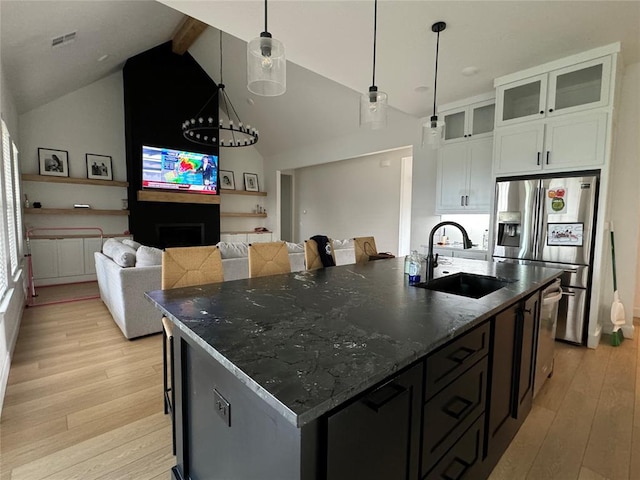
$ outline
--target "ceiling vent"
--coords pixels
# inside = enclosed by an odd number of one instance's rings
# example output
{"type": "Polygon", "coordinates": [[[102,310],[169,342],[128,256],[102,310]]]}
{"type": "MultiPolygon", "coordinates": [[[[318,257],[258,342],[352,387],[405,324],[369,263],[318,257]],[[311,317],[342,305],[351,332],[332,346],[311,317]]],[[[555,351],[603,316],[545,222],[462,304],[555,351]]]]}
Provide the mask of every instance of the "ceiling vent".
{"type": "Polygon", "coordinates": [[[52,43],[51,44],[52,48],[54,48],[62,46],[72,42],[75,41],[77,32],[74,31],[61,36],[56,37],[52,39],[52,43]]]}

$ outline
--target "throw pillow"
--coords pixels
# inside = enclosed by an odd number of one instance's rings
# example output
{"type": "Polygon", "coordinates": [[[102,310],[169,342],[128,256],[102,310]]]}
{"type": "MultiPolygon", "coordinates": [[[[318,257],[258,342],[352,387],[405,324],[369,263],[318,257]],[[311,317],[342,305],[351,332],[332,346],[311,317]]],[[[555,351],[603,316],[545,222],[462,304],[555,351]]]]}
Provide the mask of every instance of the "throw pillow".
{"type": "Polygon", "coordinates": [[[141,267],[162,265],[162,255],[163,251],[157,248],[141,245],[136,252],[136,256],[135,267],[141,267]]]}
{"type": "Polygon", "coordinates": [[[122,243],[131,247],[135,250],[137,251],[138,249],[141,245],[140,243],[130,239],[124,239],[123,238],[122,243]]]}
{"type": "Polygon", "coordinates": [[[133,267],[136,262],[136,251],[132,248],[115,239],[110,238],[105,241],[102,249],[102,253],[112,259],[117,264],[122,267],[133,267]]]}
{"type": "Polygon", "coordinates": [[[332,239],[334,250],[343,249],[354,248],[353,243],[353,239],[346,239],[342,240],[336,239],[332,239]]]}
{"type": "Polygon", "coordinates": [[[248,244],[243,242],[220,242],[216,245],[219,247],[222,259],[231,258],[239,258],[248,257],[248,244]]]}
{"type": "Polygon", "coordinates": [[[304,251],[304,245],[299,243],[296,243],[286,242],[288,253],[303,253],[304,251]]]}

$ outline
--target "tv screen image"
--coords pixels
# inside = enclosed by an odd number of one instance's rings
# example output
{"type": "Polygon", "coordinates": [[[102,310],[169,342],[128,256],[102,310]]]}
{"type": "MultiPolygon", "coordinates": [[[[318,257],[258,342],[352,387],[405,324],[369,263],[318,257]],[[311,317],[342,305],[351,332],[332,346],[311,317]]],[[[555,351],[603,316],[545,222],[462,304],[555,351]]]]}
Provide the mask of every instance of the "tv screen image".
{"type": "Polygon", "coordinates": [[[154,189],[175,190],[182,192],[218,195],[218,156],[214,155],[150,146],[142,146],[142,188],[154,189]]]}

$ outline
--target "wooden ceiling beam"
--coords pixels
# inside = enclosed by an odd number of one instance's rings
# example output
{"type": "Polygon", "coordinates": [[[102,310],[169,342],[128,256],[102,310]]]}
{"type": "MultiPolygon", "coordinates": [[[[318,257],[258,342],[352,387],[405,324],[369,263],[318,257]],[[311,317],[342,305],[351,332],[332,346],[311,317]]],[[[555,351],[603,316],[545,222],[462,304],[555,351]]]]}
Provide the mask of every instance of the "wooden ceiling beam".
{"type": "Polygon", "coordinates": [[[186,16],[174,33],[172,40],[172,51],[177,54],[183,55],[204,31],[208,26],[207,24],[189,16],[186,16]]]}

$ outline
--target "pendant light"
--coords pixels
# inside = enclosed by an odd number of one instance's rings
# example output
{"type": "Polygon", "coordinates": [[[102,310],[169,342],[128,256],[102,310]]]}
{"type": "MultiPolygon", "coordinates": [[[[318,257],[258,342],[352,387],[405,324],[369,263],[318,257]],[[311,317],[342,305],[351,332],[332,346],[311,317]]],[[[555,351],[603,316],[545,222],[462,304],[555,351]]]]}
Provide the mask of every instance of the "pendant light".
{"type": "Polygon", "coordinates": [[[286,90],[286,62],[284,46],[281,42],[273,38],[267,29],[267,0],[265,0],[264,18],[265,22],[264,30],[259,37],[250,41],[247,47],[247,87],[250,92],[260,96],[276,96],[284,94],[286,90]]]}
{"type": "Polygon", "coordinates": [[[439,47],[439,34],[446,29],[446,23],[441,21],[433,24],[431,28],[433,32],[437,34],[434,81],[434,90],[433,113],[428,123],[423,125],[423,135],[422,142],[423,146],[428,145],[434,149],[438,148],[443,137],[445,126],[444,121],[439,121],[439,120],[436,114],[437,107],[436,106],[437,82],[439,47]]]}
{"type": "Polygon", "coordinates": [[[185,120],[182,125],[183,136],[189,141],[206,146],[217,145],[221,147],[244,147],[256,144],[260,135],[257,129],[243,123],[233,105],[225,89],[222,64],[223,58],[222,32],[220,29],[219,34],[220,64],[220,79],[217,90],[208,100],[195,117],[185,120]],[[210,111],[207,115],[207,107],[216,96],[218,100],[219,121],[217,123],[210,111]]]}
{"type": "Polygon", "coordinates": [[[374,31],[373,54],[373,75],[372,84],[369,88],[368,92],[361,95],[360,104],[360,127],[368,127],[372,129],[380,129],[386,127],[387,123],[387,94],[378,90],[375,84],[376,41],[377,29],[377,0],[374,0],[374,31]]]}

